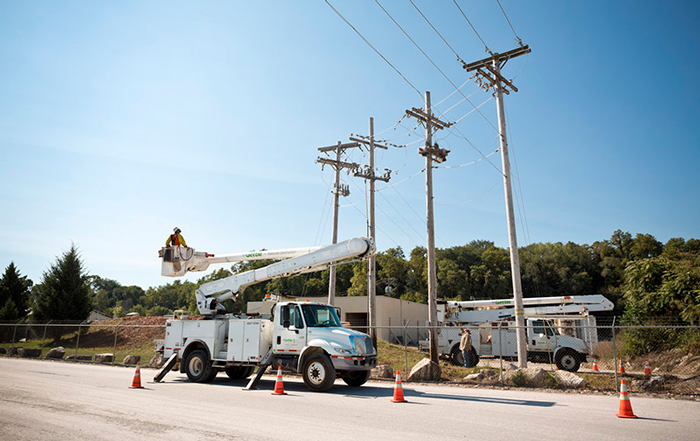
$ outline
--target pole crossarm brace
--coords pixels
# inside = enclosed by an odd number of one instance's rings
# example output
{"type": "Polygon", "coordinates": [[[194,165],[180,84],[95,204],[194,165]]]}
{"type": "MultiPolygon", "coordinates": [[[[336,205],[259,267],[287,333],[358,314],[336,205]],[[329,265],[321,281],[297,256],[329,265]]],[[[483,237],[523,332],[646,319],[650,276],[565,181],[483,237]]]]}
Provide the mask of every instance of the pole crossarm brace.
{"type": "MultiPolygon", "coordinates": [[[[369,140],[365,140],[360,138],[350,137],[349,140],[357,142],[355,143],[360,143],[364,145],[370,145],[370,141],[369,140]]],[[[388,150],[388,147],[384,145],[379,144],[375,142],[373,143],[374,147],[381,148],[387,150],[388,150]]]]}
{"type": "Polygon", "coordinates": [[[502,91],[509,96],[509,87],[513,92],[518,92],[518,90],[511,81],[502,76],[500,72],[500,66],[510,59],[530,53],[532,51],[527,44],[526,46],[519,48],[500,54],[496,53],[491,56],[478,61],[467,64],[463,63],[463,68],[468,72],[476,71],[475,75],[480,75],[490,83],[482,87],[486,89],[490,86],[494,86],[498,83],[502,85],[502,91]]]}
{"type": "Polygon", "coordinates": [[[352,169],[357,169],[360,165],[356,163],[351,163],[340,161],[333,160],[328,158],[318,157],[316,161],[318,163],[329,165],[336,167],[352,169]]]}
{"type": "Polygon", "coordinates": [[[360,145],[356,142],[351,142],[353,143],[348,143],[318,148],[318,151],[323,152],[334,151],[338,149],[343,149],[359,147],[360,145]]]}
{"type": "Polygon", "coordinates": [[[440,120],[431,115],[426,114],[424,110],[415,107],[410,110],[406,110],[406,114],[422,122],[430,121],[435,129],[443,129],[448,128],[455,123],[447,123],[440,120]]]}

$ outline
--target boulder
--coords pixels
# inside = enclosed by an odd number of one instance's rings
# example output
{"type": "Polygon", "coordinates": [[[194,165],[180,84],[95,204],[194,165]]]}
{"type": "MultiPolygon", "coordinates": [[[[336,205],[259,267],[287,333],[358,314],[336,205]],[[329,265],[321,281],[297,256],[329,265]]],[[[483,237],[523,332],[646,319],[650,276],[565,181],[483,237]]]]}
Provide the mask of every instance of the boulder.
{"type": "Polygon", "coordinates": [[[128,355],[123,359],[123,364],[127,366],[136,365],[139,361],[140,363],[140,356],[134,355],[128,355]]]}
{"type": "Polygon", "coordinates": [[[510,370],[504,373],[505,380],[511,382],[516,386],[545,387],[548,377],[549,379],[547,372],[540,368],[528,368],[526,369],[510,370]]]}
{"type": "Polygon", "coordinates": [[[7,355],[10,356],[17,356],[18,354],[19,349],[23,349],[22,348],[13,346],[8,349],[7,355]]]}
{"type": "Polygon", "coordinates": [[[477,373],[470,374],[465,377],[464,378],[465,381],[480,381],[484,379],[484,374],[481,372],[477,373]]]}
{"type": "Polygon", "coordinates": [[[93,359],[92,355],[78,355],[72,354],[74,355],[70,355],[65,358],[66,360],[77,361],[92,361],[93,359]]]}
{"type": "Polygon", "coordinates": [[[4,347],[0,347],[0,354],[4,355],[5,353],[6,355],[7,351],[4,347]]]}
{"type": "Polygon", "coordinates": [[[374,378],[394,378],[394,373],[393,368],[389,365],[379,365],[371,370],[371,376],[374,378]]]}
{"type": "Polygon", "coordinates": [[[50,359],[62,359],[65,355],[65,350],[62,346],[58,346],[60,347],[53,348],[47,353],[45,358],[50,359]]]}
{"type": "Polygon", "coordinates": [[[441,377],[441,369],[439,364],[433,362],[428,358],[424,358],[413,367],[406,381],[439,381],[441,377]]]}
{"type": "Polygon", "coordinates": [[[560,370],[558,370],[553,373],[561,387],[568,388],[579,388],[585,386],[585,380],[577,375],[571,372],[560,370]]]}
{"type": "Polygon", "coordinates": [[[112,363],[114,359],[114,354],[108,353],[103,353],[101,354],[96,354],[94,357],[94,361],[97,363],[112,363]]]}
{"type": "Polygon", "coordinates": [[[154,368],[158,368],[162,367],[162,366],[166,360],[163,359],[163,354],[159,352],[156,352],[154,356],[150,361],[148,365],[150,367],[154,368]]]}
{"type": "Polygon", "coordinates": [[[23,358],[37,358],[41,356],[42,349],[19,348],[18,351],[18,355],[23,358]]]}

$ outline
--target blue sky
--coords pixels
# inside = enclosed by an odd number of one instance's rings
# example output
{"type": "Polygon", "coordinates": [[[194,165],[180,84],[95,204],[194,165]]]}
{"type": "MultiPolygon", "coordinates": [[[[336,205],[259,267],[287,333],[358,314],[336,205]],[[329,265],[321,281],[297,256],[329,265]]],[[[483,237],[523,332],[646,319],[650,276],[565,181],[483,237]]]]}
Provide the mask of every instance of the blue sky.
{"type": "MultiPolygon", "coordinates": [[[[37,283],[56,257],[76,243],[90,273],[147,288],[172,281],[160,276],[157,253],[175,224],[194,248],[218,254],[330,243],[331,169],[315,163],[320,147],[347,140],[351,133],[367,135],[369,118],[373,116],[378,137],[404,147],[377,153],[377,166],[395,171],[389,184],[377,183],[377,240],[379,249],[425,245],[425,203],[424,160],[416,152],[424,133],[408,118],[396,125],[406,109],[423,106],[423,98],[357,36],[324,1],[216,2],[167,2],[9,1],[0,3],[0,187],[0,265],[14,264],[37,283]]],[[[700,238],[698,198],[700,157],[697,130],[700,97],[697,76],[700,38],[694,30],[700,14],[697,2],[623,1],[501,1],[518,36],[533,49],[531,54],[508,62],[503,71],[521,90],[506,99],[518,210],[519,244],[572,241],[581,244],[608,239],[615,230],[652,234],[663,243],[672,237],[700,238]]],[[[437,247],[445,248],[484,238],[504,247],[508,244],[499,154],[465,167],[497,148],[495,100],[471,82],[455,56],[407,0],[385,0],[380,2],[444,73],[476,105],[487,102],[456,125],[458,131],[438,131],[435,141],[452,151],[446,164],[434,171],[437,247]]],[[[435,109],[444,120],[457,121],[473,109],[373,1],[330,0],[331,4],[420,91],[430,90],[435,109]]],[[[485,48],[452,1],[413,0],[464,61],[484,59],[485,48]]],[[[514,36],[495,0],[459,1],[460,6],[491,50],[500,53],[517,47],[514,36]]],[[[366,234],[366,201],[363,180],[342,175],[353,193],[340,201],[340,239],[366,234]]],[[[366,152],[355,151],[346,160],[366,164],[366,152]]]]}

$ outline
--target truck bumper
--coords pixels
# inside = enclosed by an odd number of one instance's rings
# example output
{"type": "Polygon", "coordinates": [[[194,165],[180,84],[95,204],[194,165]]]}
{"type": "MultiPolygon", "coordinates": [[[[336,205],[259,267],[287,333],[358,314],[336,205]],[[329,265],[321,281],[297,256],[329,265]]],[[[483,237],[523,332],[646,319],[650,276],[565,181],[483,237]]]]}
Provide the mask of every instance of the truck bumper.
{"type": "Polygon", "coordinates": [[[331,356],[331,360],[335,369],[338,371],[360,371],[369,370],[377,366],[377,356],[331,356]]]}

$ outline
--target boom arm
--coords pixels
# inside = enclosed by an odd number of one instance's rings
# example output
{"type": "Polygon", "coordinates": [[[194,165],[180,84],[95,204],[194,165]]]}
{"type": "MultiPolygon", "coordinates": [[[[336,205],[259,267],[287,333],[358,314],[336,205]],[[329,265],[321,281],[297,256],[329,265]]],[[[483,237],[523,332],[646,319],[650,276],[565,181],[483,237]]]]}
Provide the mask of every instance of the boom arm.
{"type": "Polygon", "coordinates": [[[267,280],[323,270],[333,263],[354,258],[365,260],[372,256],[376,250],[372,238],[354,238],[335,244],[316,248],[309,252],[254,270],[247,271],[201,285],[195,292],[198,309],[202,315],[212,315],[218,310],[223,310],[222,302],[233,298],[247,287],[267,280]]]}

